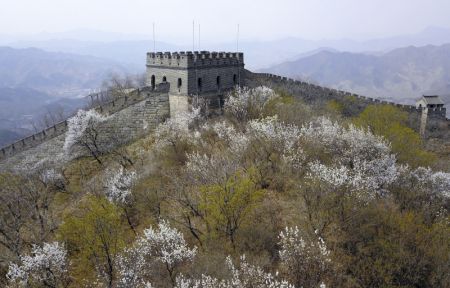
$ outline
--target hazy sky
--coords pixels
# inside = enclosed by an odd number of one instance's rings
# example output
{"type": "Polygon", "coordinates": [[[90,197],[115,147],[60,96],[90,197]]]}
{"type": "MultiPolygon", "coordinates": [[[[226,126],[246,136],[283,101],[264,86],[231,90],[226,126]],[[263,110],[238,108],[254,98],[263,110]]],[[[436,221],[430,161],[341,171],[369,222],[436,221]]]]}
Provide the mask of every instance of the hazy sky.
{"type": "Polygon", "coordinates": [[[156,22],[157,40],[173,41],[174,38],[185,42],[192,38],[192,19],[201,24],[202,39],[206,41],[235,41],[237,23],[240,23],[241,39],[273,39],[292,36],[310,39],[335,38],[351,38],[360,39],[389,36],[417,32],[429,26],[436,26],[450,28],[450,0],[258,0],[231,0],[225,1],[205,0],[28,0],[0,0],[0,34],[32,34],[42,32],[59,32],[77,29],[91,29],[115,32],[152,35],[152,22],[156,22]]]}

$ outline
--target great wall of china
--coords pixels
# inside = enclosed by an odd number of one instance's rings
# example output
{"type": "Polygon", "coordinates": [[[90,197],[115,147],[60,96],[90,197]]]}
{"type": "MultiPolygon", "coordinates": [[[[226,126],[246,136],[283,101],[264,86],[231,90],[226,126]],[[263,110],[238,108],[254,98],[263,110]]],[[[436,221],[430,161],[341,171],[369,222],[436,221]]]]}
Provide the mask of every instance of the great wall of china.
{"type": "MultiPolygon", "coordinates": [[[[319,100],[328,101],[333,99],[341,100],[348,96],[357,99],[360,106],[364,107],[371,104],[384,104],[393,105],[409,113],[415,121],[416,130],[420,131],[420,125],[427,125],[427,137],[442,137],[450,139],[450,120],[445,118],[445,107],[427,111],[425,122],[423,118],[423,111],[412,105],[405,105],[363,96],[356,94],[320,86],[313,84],[267,73],[253,73],[246,70],[243,84],[251,87],[259,85],[264,85],[272,87],[281,87],[293,95],[310,102],[319,100]]],[[[121,131],[126,139],[134,139],[152,130],[170,115],[169,92],[171,85],[167,82],[134,90],[129,95],[100,104],[94,108],[98,111],[107,115],[118,115],[112,121],[121,127],[121,131]]],[[[65,120],[39,132],[15,142],[0,149],[0,162],[33,148],[33,153],[46,153],[44,148],[40,152],[38,146],[45,147],[44,143],[60,137],[67,131],[68,122],[65,120]]],[[[93,100],[104,97],[102,92],[90,96],[93,100]]]]}

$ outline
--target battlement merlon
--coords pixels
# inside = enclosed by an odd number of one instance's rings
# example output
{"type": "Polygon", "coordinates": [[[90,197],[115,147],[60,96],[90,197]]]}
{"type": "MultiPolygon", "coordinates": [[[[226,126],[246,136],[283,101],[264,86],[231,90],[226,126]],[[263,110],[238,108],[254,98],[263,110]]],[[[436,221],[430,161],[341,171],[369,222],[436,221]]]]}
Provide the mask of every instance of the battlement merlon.
{"type": "Polygon", "coordinates": [[[239,66],[244,67],[244,57],[242,52],[220,52],[198,51],[192,51],[183,52],[156,52],[158,53],[151,52],[147,53],[147,67],[159,67],[182,68],[186,69],[191,68],[197,68],[217,66],[239,66]]]}

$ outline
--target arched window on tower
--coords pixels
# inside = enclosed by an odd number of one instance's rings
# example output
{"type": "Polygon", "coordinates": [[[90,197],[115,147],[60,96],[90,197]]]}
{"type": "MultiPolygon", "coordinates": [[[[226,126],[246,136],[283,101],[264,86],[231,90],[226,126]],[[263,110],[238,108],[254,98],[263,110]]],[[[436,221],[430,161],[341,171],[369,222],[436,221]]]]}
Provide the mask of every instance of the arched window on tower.
{"type": "Polygon", "coordinates": [[[152,75],[151,78],[151,85],[152,89],[155,89],[155,75],[152,75]]]}
{"type": "Polygon", "coordinates": [[[182,85],[182,80],[183,79],[179,78],[178,77],[177,86],[179,93],[182,85]]]}
{"type": "Polygon", "coordinates": [[[167,82],[167,79],[165,75],[164,77],[163,75],[162,82],[167,82]]]}
{"type": "Polygon", "coordinates": [[[198,92],[201,92],[202,90],[202,78],[198,78],[197,85],[198,92]]]}
{"type": "Polygon", "coordinates": [[[217,76],[216,81],[218,91],[219,90],[221,89],[221,80],[220,76],[217,76]]]}
{"type": "Polygon", "coordinates": [[[233,76],[233,83],[235,87],[237,84],[237,76],[235,73],[233,76]]]}

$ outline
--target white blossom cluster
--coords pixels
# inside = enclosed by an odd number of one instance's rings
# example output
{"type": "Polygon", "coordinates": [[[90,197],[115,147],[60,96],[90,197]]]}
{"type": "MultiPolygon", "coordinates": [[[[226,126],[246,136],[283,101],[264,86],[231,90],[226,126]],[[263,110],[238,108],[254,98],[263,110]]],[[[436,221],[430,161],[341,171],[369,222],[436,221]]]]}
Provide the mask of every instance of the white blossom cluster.
{"type": "Polygon", "coordinates": [[[67,272],[68,265],[67,252],[65,248],[57,242],[51,243],[44,243],[42,247],[34,245],[30,256],[21,256],[20,259],[21,264],[19,265],[14,263],[10,264],[8,269],[7,278],[10,282],[25,286],[29,283],[53,283],[56,288],[56,283],[62,279],[67,272]]]}
{"type": "Polygon", "coordinates": [[[264,86],[260,86],[252,89],[246,87],[242,88],[238,87],[235,93],[229,95],[229,96],[225,102],[224,109],[227,113],[229,113],[239,120],[245,120],[248,118],[250,109],[257,110],[255,111],[261,112],[267,102],[272,99],[278,96],[273,90],[269,88],[264,86]]]}
{"type": "Polygon", "coordinates": [[[128,203],[131,199],[131,189],[135,182],[137,177],[136,171],[129,171],[125,170],[122,166],[117,170],[107,170],[105,178],[105,194],[109,201],[120,204],[124,204],[128,203]]]}
{"type": "Polygon", "coordinates": [[[177,141],[186,140],[193,140],[193,135],[197,135],[188,130],[190,126],[201,119],[200,108],[194,108],[191,112],[187,112],[179,113],[175,116],[168,119],[165,122],[158,125],[155,131],[156,147],[158,149],[162,149],[168,145],[176,143],[177,141]]]}
{"type": "Polygon", "coordinates": [[[276,116],[259,119],[248,121],[247,129],[253,138],[262,139],[271,142],[276,149],[279,149],[284,159],[293,166],[297,168],[299,167],[304,158],[303,152],[299,145],[299,141],[302,136],[299,128],[294,125],[288,125],[280,122],[276,116]]]}
{"type": "MultiPolygon", "coordinates": [[[[298,227],[286,227],[279,235],[279,244],[281,248],[279,252],[281,263],[289,273],[300,273],[313,270],[317,274],[308,276],[318,277],[319,283],[322,277],[328,270],[331,262],[330,253],[324,241],[321,237],[317,237],[317,241],[308,241],[302,238],[298,227]]],[[[319,287],[325,287],[325,283],[321,283],[319,287]]]]}
{"type": "Polygon", "coordinates": [[[226,145],[230,151],[234,155],[241,156],[244,152],[248,146],[250,140],[248,136],[244,133],[235,129],[233,125],[230,124],[225,121],[220,121],[222,122],[217,122],[212,125],[212,130],[217,134],[218,138],[225,142],[226,145]]]}
{"type": "Polygon", "coordinates": [[[285,230],[280,232],[279,237],[279,244],[281,248],[279,252],[280,258],[282,262],[286,263],[290,263],[298,261],[304,261],[319,260],[324,267],[327,262],[331,261],[329,257],[330,251],[328,250],[324,241],[320,236],[317,242],[312,242],[304,240],[301,236],[298,227],[286,227],[285,230]]]}
{"type": "Polygon", "coordinates": [[[181,232],[174,228],[171,228],[165,221],[161,221],[158,226],[158,230],[151,228],[144,230],[144,236],[137,241],[143,252],[150,253],[161,262],[169,266],[173,267],[184,261],[192,261],[197,252],[197,248],[190,249],[187,244],[181,232]]]}
{"type": "Polygon", "coordinates": [[[177,278],[177,283],[176,288],[251,288],[294,288],[294,286],[283,280],[277,280],[275,276],[270,273],[266,273],[260,267],[249,264],[246,260],[245,255],[240,257],[240,264],[237,268],[233,263],[232,258],[227,256],[226,263],[231,273],[231,279],[223,280],[219,280],[210,276],[202,275],[200,279],[190,279],[186,278],[182,275],[177,278]]]}
{"type": "Polygon", "coordinates": [[[187,154],[186,170],[191,177],[193,177],[195,181],[202,184],[213,183],[217,182],[221,183],[227,179],[237,171],[240,167],[239,162],[239,158],[232,154],[228,153],[215,153],[210,156],[205,154],[201,154],[197,152],[187,154]]]}
{"type": "Polygon", "coordinates": [[[64,146],[64,150],[67,156],[70,154],[72,146],[78,142],[80,138],[82,138],[86,130],[89,127],[105,121],[110,117],[99,114],[95,109],[92,109],[87,111],[79,110],[76,115],[68,119],[68,129],[66,135],[64,146]]]}
{"type": "Polygon", "coordinates": [[[193,260],[197,252],[197,248],[190,249],[185,240],[182,233],[176,229],[169,226],[167,222],[161,221],[158,226],[158,230],[151,228],[144,230],[144,235],[137,239],[133,247],[126,250],[124,254],[119,257],[117,262],[118,266],[120,287],[137,287],[147,285],[146,287],[151,287],[146,278],[146,273],[152,269],[155,262],[162,264],[168,269],[169,273],[173,273],[175,268],[184,262],[193,260]]]}
{"type": "Polygon", "coordinates": [[[440,172],[435,172],[428,168],[420,167],[412,170],[407,166],[403,166],[399,168],[400,174],[399,184],[404,187],[409,187],[416,190],[425,192],[434,196],[439,197],[450,198],[450,173],[440,172]]]}
{"type": "Polygon", "coordinates": [[[325,118],[321,118],[300,129],[303,139],[323,148],[331,158],[331,164],[325,165],[316,160],[308,164],[309,171],[311,177],[315,177],[336,187],[345,185],[356,191],[363,190],[369,192],[363,196],[373,196],[375,192],[380,192],[388,185],[394,182],[398,176],[398,171],[395,156],[390,153],[390,146],[383,138],[376,136],[369,132],[351,125],[348,129],[325,118]]]}

